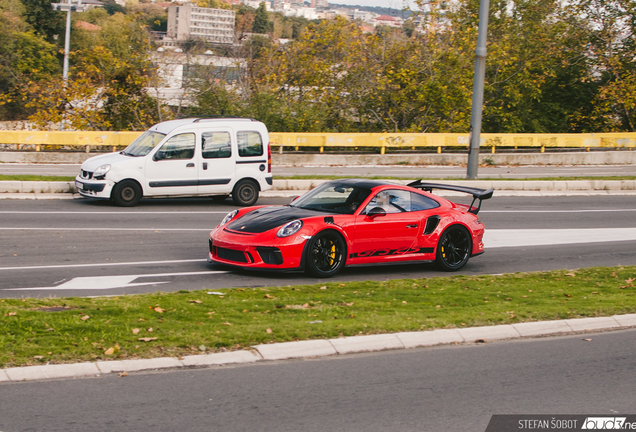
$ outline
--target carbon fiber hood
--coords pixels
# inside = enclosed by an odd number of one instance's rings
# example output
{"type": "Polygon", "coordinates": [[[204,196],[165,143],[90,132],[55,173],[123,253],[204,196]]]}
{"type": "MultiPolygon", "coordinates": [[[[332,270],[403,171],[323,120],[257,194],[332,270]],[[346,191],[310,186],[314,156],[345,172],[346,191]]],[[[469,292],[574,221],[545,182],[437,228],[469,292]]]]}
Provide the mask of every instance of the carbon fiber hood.
{"type": "Polygon", "coordinates": [[[296,219],[301,219],[318,216],[333,215],[332,213],[328,213],[288,206],[276,206],[272,207],[264,207],[253,211],[228,224],[227,229],[240,232],[251,233],[261,233],[281,226],[296,219]]]}

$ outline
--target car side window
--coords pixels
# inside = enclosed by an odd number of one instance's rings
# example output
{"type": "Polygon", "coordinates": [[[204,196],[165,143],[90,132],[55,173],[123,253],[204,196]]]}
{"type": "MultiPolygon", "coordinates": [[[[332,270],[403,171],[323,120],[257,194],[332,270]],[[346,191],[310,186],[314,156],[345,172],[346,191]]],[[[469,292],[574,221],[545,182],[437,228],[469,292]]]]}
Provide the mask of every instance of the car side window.
{"type": "Polygon", "coordinates": [[[261,136],[259,132],[253,131],[241,131],[237,133],[238,152],[240,157],[259,156],[263,155],[263,144],[261,136]]]}
{"type": "Polygon", "coordinates": [[[156,153],[154,158],[155,160],[192,159],[194,155],[195,145],[195,134],[191,133],[185,133],[183,134],[179,134],[172,137],[165,143],[162,146],[156,153]]]}
{"type": "Polygon", "coordinates": [[[376,207],[382,208],[387,214],[392,213],[411,212],[411,192],[400,190],[384,190],[377,193],[365,208],[363,214],[368,214],[370,210],[376,207]]]}
{"type": "Polygon", "coordinates": [[[202,157],[206,159],[223,158],[227,158],[231,157],[231,140],[229,132],[204,132],[202,135],[202,157]]]}
{"type": "Polygon", "coordinates": [[[424,196],[417,193],[411,192],[411,211],[416,211],[427,210],[439,207],[441,205],[433,199],[424,196]]]}

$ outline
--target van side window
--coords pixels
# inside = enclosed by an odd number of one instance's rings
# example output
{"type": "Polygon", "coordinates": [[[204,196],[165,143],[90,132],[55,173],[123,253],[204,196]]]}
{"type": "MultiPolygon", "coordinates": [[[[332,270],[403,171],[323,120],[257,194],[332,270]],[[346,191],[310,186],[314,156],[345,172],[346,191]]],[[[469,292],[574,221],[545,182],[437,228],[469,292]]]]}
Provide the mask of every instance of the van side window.
{"type": "Polygon", "coordinates": [[[262,139],[260,133],[253,131],[243,131],[237,133],[237,137],[238,147],[239,156],[244,157],[255,156],[259,156],[263,155],[263,146],[262,139]]]}
{"type": "Polygon", "coordinates": [[[194,155],[195,143],[195,134],[191,133],[185,133],[176,135],[170,138],[157,152],[154,157],[155,160],[178,159],[192,159],[194,155]]]}
{"type": "Polygon", "coordinates": [[[227,158],[231,157],[231,140],[229,132],[204,132],[202,135],[202,155],[204,159],[221,158],[227,158]]]}

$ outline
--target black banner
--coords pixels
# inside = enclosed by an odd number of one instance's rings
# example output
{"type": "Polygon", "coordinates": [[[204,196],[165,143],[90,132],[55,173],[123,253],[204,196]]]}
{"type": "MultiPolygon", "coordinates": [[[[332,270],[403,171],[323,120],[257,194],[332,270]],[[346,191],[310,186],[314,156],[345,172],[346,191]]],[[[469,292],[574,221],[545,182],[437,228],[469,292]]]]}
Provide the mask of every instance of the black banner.
{"type": "Polygon", "coordinates": [[[517,432],[522,431],[545,432],[564,432],[598,430],[629,430],[636,431],[636,415],[622,415],[620,414],[604,415],[529,415],[493,415],[485,432],[517,432]]]}

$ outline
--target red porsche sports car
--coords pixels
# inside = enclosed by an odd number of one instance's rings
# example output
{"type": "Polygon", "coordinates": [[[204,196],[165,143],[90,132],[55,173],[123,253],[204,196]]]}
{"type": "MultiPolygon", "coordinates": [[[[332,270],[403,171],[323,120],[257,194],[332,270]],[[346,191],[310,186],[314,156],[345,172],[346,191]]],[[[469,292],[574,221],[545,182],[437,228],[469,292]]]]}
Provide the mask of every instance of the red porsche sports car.
{"type": "Polygon", "coordinates": [[[314,277],[327,277],[335,275],[346,265],[373,265],[402,262],[436,262],[441,269],[448,271],[460,270],[469,258],[484,253],[483,239],[484,226],[477,217],[482,200],[492,197],[493,189],[487,190],[417,181],[405,186],[383,181],[359,179],[341,179],[324,183],[285,206],[259,206],[234,210],[210,233],[208,262],[262,270],[303,270],[314,277]],[[458,204],[431,193],[434,188],[468,193],[473,197],[471,205],[458,204]]]}

